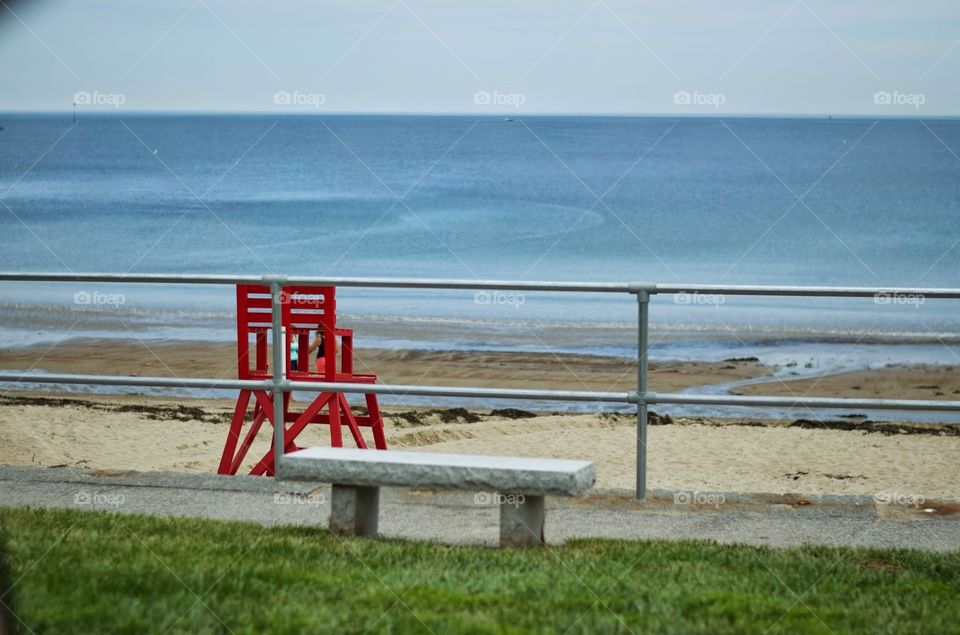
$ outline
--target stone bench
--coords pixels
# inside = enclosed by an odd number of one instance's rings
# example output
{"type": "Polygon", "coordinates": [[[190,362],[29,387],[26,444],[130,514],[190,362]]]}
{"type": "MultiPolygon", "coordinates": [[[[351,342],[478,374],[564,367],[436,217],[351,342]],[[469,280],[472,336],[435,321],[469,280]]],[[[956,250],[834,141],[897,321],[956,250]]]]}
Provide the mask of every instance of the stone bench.
{"type": "Polygon", "coordinates": [[[376,536],[378,531],[379,486],[465,490],[478,492],[474,497],[484,497],[486,504],[498,503],[500,508],[500,546],[529,546],[543,544],[544,495],[570,496],[583,493],[593,486],[596,477],[593,463],[586,461],[498,456],[486,456],[323,447],[312,447],[287,454],[281,460],[280,477],[285,480],[324,482],[332,484],[330,529],[338,534],[376,536]]]}

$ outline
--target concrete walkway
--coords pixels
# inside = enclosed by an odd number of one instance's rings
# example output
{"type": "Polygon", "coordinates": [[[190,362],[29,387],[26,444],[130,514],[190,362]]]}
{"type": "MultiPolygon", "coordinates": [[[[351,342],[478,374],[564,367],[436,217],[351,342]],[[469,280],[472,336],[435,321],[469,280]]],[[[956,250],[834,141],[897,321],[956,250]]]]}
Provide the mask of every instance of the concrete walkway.
{"type": "MultiPolygon", "coordinates": [[[[720,542],[787,547],[807,544],[912,548],[936,551],[960,550],[960,505],[929,503],[918,506],[878,503],[872,498],[834,497],[809,497],[654,491],[646,503],[636,502],[628,491],[602,491],[575,499],[547,497],[545,540],[553,545],[578,537],[637,539],[708,539],[720,542]]],[[[200,474],[91,471],[79,469],[0,466],[0,506],[25,506],[99,510],[166,516],[188,516],[259,523],[265,525],[326,525],[329,517],[329,485],[277,482],[272,479],[246,476],[230,477],[200,474]]],[[[381,536],[459,544],[496,545],[499,533],[496,493],[441,492],[382,488],[380,528],[381,536]]]]}

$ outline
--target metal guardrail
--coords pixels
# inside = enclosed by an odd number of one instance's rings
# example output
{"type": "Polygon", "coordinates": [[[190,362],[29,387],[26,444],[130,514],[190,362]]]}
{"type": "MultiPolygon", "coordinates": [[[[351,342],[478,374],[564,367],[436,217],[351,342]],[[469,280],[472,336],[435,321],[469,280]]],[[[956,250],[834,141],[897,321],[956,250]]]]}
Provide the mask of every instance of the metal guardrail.
{"type": "MultiPolygon", "coordinates": [[[[0,370],[0,382],[17,382],[215,389],[260,389],[286,393],[294,389],[423,396],[488,398],[635,404],[637,409],[636,497],[643,501],[646,491],[647,443],[647,408],[649,404],[685,404],[730,406],[900,410],[960,412],[960,401],[712,395],[648,392],[647,387],[648,363],[649,296],[656,294],[694,294],[823,297],[922,297],[926,299],[960,299],[960,288],[845,287],[628,283],[368,278],[336,277],[198,275],[182,274],[34,273],[0,272],[0,281],[192,284],[214,285],[261,284],[271,286],[273,330],[272,363],[277,372],[271,381],[69,374],[28,374],[0,370]],[[373,288],[444,289],[599,293],[624,293],[636,296],[638,307],[637,391],[629,392],[607,392],[480,388],[323,382],[290,382],[285,375],[284,338],[280,312],[282,289],[286,285],[373,288]]],[[[283,455],[283,426],[274,426],[274,442],[278,479],[283,455]]],[[[283,421],[282,399],[275,399],[274,421],[283,421]]]]}

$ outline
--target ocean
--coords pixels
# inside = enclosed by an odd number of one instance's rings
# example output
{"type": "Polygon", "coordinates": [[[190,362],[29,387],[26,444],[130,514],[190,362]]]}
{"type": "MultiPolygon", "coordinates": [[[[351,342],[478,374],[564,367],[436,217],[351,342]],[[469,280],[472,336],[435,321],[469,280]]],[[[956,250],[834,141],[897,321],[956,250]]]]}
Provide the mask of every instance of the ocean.
{"type": "MultiPolygon", "coordinates": [[[[552,117],[370,116],[80,114],[75,124],[69,114],[0,114],[0,269],[12,271],[214,273],[734,284],[777,284],[960,287],[960,120],[850,119],[552,117]]],[[[709,359],[754,355],[775,366],[821,373],[895,363],[960,363],[960,324],[957,301],[916,298],[890,303],[880,299],[654,297],[651,310],[652,359],[709,359]]],[[[544,350],[633,356],[636,304],[628,295],[567,295],[340,289],[338,308],[363,345],[414,348],[544,350]]],[[[0,346],[23,346],[73,336],[219,340],[233,338],[230,288],[0,283],[0,346]]]]}

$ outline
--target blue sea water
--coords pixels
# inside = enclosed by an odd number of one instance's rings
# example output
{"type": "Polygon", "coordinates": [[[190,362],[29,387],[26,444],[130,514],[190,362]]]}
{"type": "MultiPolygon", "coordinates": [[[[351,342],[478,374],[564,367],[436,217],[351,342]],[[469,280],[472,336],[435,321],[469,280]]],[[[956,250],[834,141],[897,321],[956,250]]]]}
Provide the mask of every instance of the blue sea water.
{"type": "MultiPolygon", "coordinates": [[[[310,275],[835,285],[960,286],[960,120],[535,117],[509,122],[493,117],[389,116],[107,115],[0,115],[0,269],[16,271],[226,273],[310,275]]],[[[837,299],[741,298],[686,302],[668,296],[653,299],[654,358],[717,357],[801,342],[862,352],[862,365],[901,361],[960,362],[958,301],[923,300],[902,304],[837,299]],[[908,342],[879,356],[870,345],[908,342]]],[[[416,348],[502,348],[632,354],[636,306],[628,296],[501,294],[478,300],[473,293],[343,289],[339,308],[371,343],[416,348]]],[[[232,337],[232,294],[228,288],[0,284],[0,343],[9,347],[70,336],[219,339],[232,337]],[[76,292],[121,296],[122,302],[76,305],[76,292]]]]}

